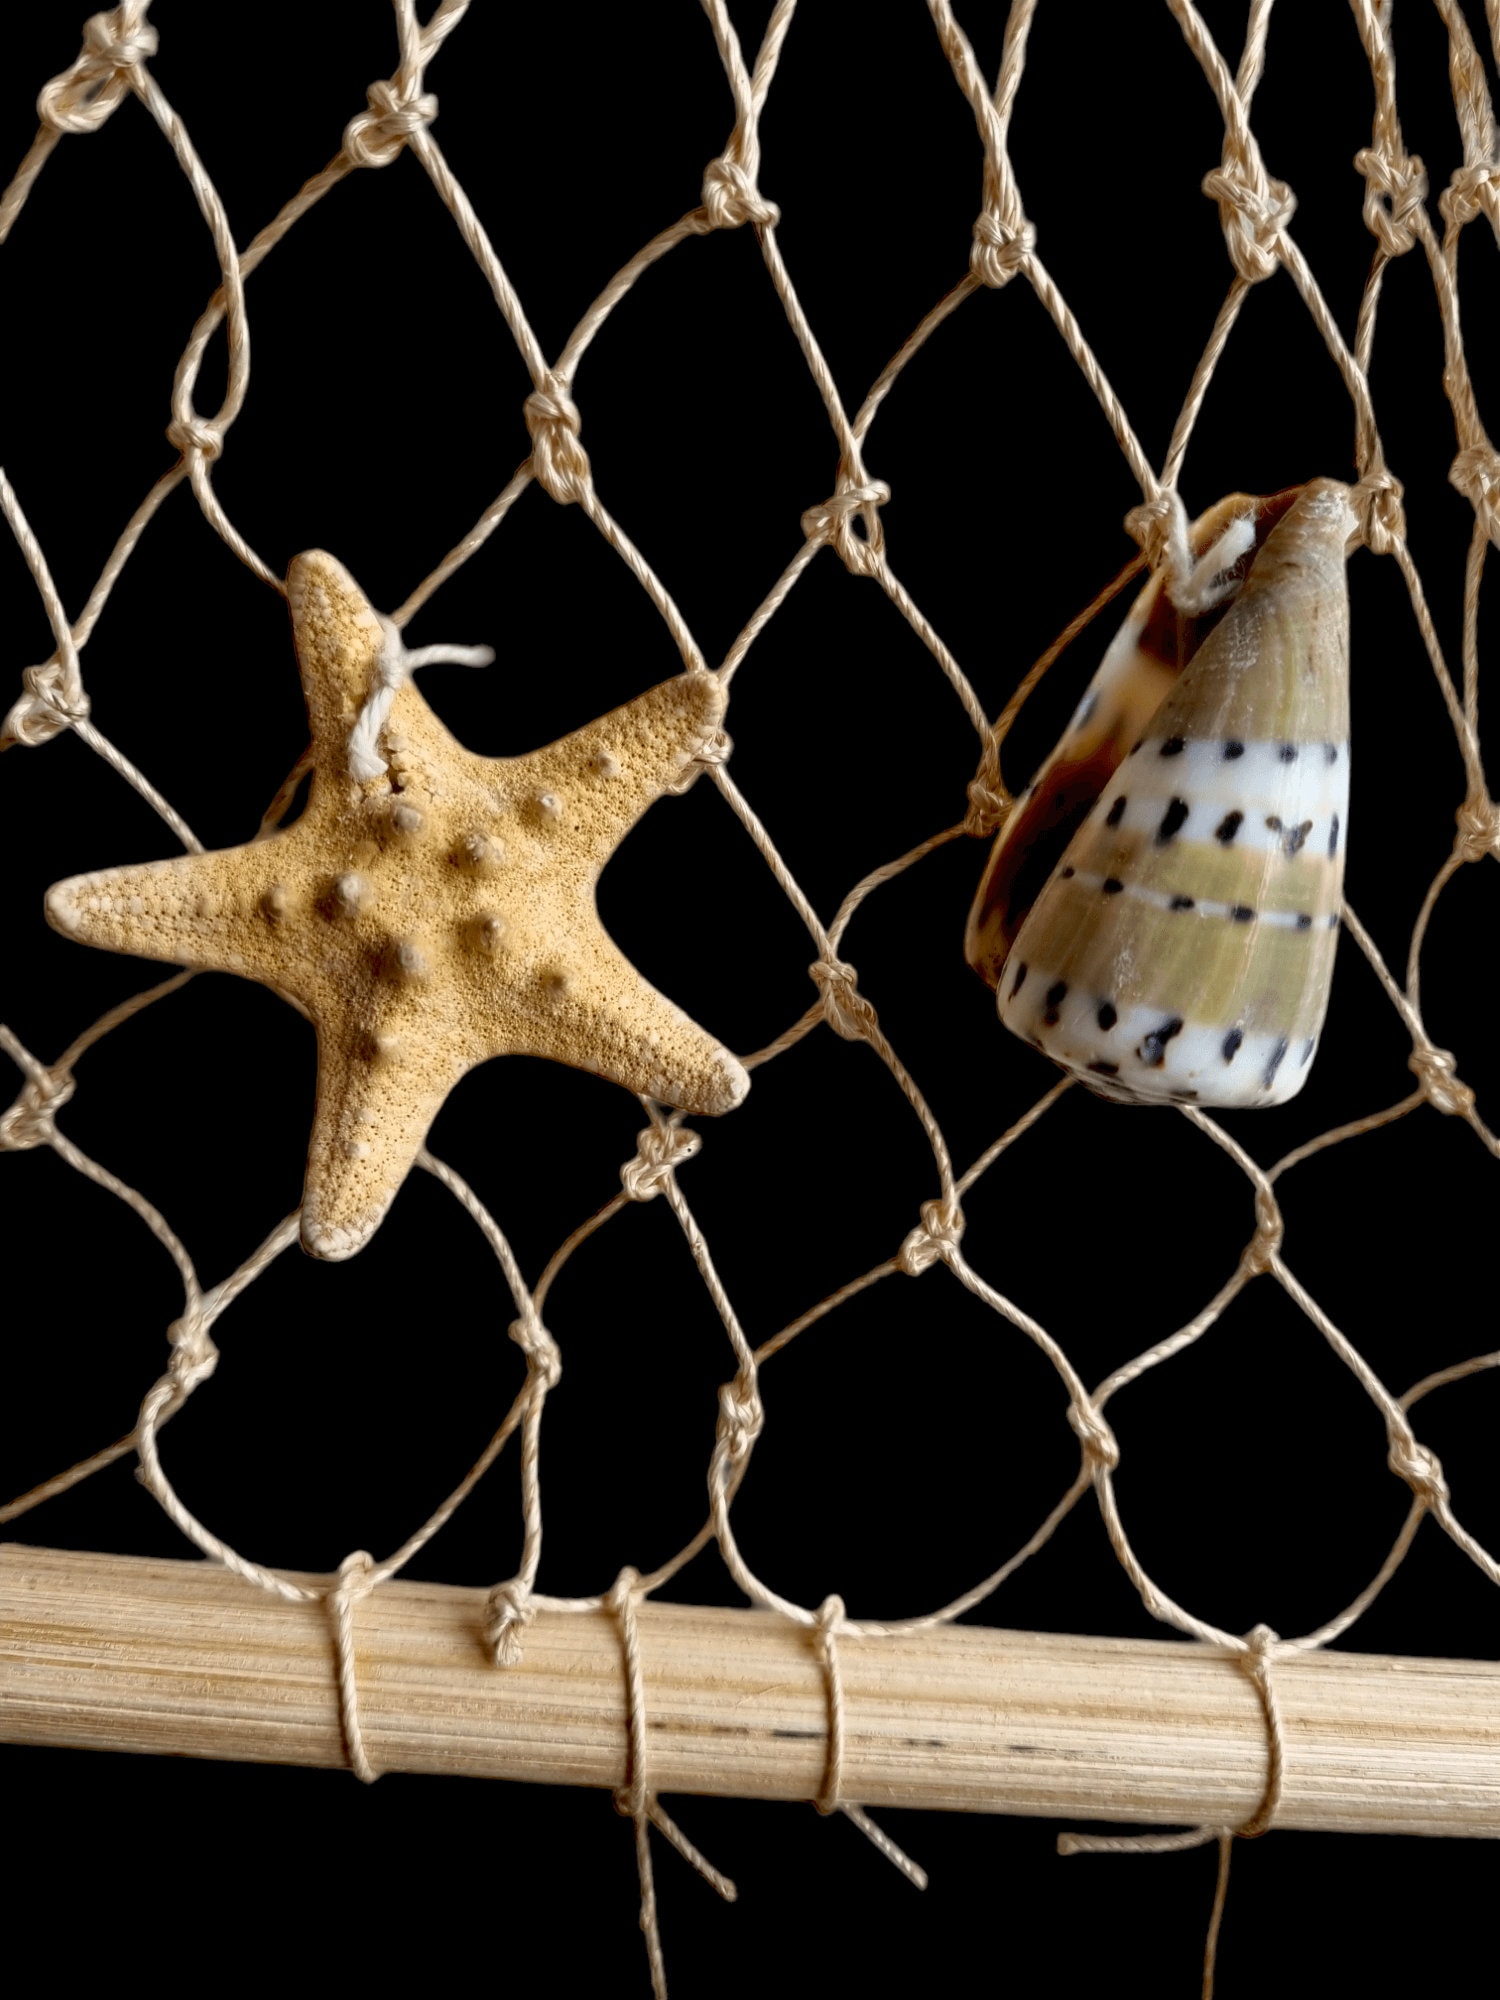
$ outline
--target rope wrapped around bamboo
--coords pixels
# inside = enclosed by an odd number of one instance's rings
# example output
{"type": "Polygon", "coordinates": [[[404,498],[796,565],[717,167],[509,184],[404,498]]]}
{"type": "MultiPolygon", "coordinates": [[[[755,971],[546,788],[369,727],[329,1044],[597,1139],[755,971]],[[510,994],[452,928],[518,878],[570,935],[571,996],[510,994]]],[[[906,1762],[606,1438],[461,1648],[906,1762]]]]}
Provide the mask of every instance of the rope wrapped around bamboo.
{"type": "MultiPolygon", "coordinates": [[[[866,1803],[1162,1824],[1241,1823],[1254,1811],[1265,1784],[1266,1736],[1258,1698],[1231,1655],[1185,1641],[1130,1641],[952,1626],[843,1642],[843,1796],[866,1803]]],[[[82,1554],[0,1545],[0,1738],[14,1742],[329,1766],[347,1763],[333,1650],[324,1604],[271,1597],[212,1564],[82,1554]]],[[[517,1665],[497,1670],[483,1642],[485,1591],[395,1580],[359,1601],[353,1651],[364,1745],[374,1770],[440,1772],[618,1788],[626,1778],[627,1721],[618,1632],[613,1618],[536,1610],[517,1665]]],[[[1500,1828],[1500,1662],[1385,1657],[1323,1650],[1282,1658],[1275,1670],[1286,1758],[1275,1822],[1301,1829],[1497,1836],[1500,1828]]],[[[827,1691],[815,1636],[763,1612],[692,1608],[646,1601],[637,1608],[654,1789],[778,1799],[816,1798],[826,1770],[827,1691]]]]}

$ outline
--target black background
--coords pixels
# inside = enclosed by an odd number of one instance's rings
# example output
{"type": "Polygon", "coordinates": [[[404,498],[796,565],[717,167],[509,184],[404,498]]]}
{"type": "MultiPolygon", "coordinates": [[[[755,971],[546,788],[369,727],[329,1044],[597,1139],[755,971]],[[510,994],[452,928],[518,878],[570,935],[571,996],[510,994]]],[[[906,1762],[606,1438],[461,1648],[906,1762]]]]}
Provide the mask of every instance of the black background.
{"type": "MultiPolygon", "coordinates": [[[[602,1794],[105,1756],[5,1750],[14,1933],[51,1898],[89,1911],[62,1948],[80,1980],[172,1927],[176,1971],[213,1980],[233,1934],[316,1977],[386,1972],[408,1947],[456,1975],[644,1992],[630,1836],[602,1794]]],[[[389,608],[429,571],[524,458],[526,375],[480,275],[413,159],[341,185],[251,279],[252,388],[213,477],[229,514],[273,569],[322,544],[389,608]]],[[[522,1377],[499,1270],[452,1200],[416,1174],[371,1247],[344,1266],[285,1255],[219,1323],[220,1371],[166,1436],[167,1468],[191,1507],[263,1563],[328,1570],[352,1547],[392,1548],[474,1458],[522,1377]]],[[[877,1286],[767,1366],[767,1426],[735,1515],[749,1561],[787,1596],[875,1617],[928,1610],[988,1571],[1028,1535],[1077,1463],[1057,1378],[1024,1338],[935,1273],[877,1286]]],[[[934,1878],[918,1897],[845,1824],[800,1808],[682,1800],[683,1825],[742,1889],[727,1911],[662,1848],[656,1872],[675,1992],[1006,1984],[1027,1992],[1194,1994],[1214,1857],[1058,1861],[1048,1822],[889,1813],[885,1821],[934,1878]]],[[[870,435],[892,565],[995,713],[1032,657],[1131,553],[1120,522],[1139,494],[1087,387],[1031,291],[1020,283],[971,299],[909,367],[870,435]]],[[[1373,1406],[1281,1291],[1259,1282],[1204,1341],[1115,1403],[1124,1519],[1160,1585],[1222,1626],[1303,1632],[1347,1602],[1375,1571],[1406,1510],[1373,1406]]],[[[130,510],[164,467],[172,367],[218,274],[188,186],[140,105],[127,102],[100,134],[61,143],[5,249],[3,457],[70,608],[80,607],[130,510]]],[[[672,592],[713,664],[799,546],[798,516],[833,490],[837,448],[748,230],[680,246],[618,307],[575,386],[598,489],[672,592]]],[[[440,145],[472,195],[548,355],[631,252],[694,203],[733,118],[708,23],[686,0],[650,9],[475,10],[431,66],[440,145]]],[[[1044,256],[1156,464],[1231,273],[1202,176],[1220,157],[1217,108],[1164,6],[1039,14],[1011,148],[1044,256]]],[[[963,274],[982,185],[979,145],[924,8],[804,0],[764,115],[762,177],[790,272],[850,410],[925,311],[963,274]]],[[[733,689],[734,773],[825,920],[858,876],[962,815],[977,744],[941,674],[879,591],[822,553],[754,648],[733,689]]],[[[698,1527],[727,1345],[663,1202],[627,1211],[573,1259],[547,1308],[567,1370],[545,1418],[546,1590],[587,1593],[663,1559],[698,1527]]],[[[1060,1338],[1089,1382],[1190,1318],[1229,1272],[1254,1223],[1245,1181],[1185,1123],[1072,1094],[967,1199],[969,1258],[1060,1338]]],[[[268,991],[207,975],[88,1054],[62,1128],[161,1207],[212,1284],[297,1203],[315,1073],[312,1031],[268,991]]],[[[144,537],[83,658],[95,719],[214,847],[246,839],[304,737],[284,607],[221,546],[182,488],[144,537]]],[[[937,1183],[921,1132],[874,1056],[821,1030],[769,1067],[682,1180],[754,1341],[895,1249],[937,1183]]],[[[1394,1390],[1494,1342],[1485,1155],[1469,1129],[1430,1110],[1301,1167],[1283,1185],[1289,1263],[1394,1390]]],[[[39,1150],[3,1160],[9,1291],[2,1485],[17,1492],[128,1428],[182,1300],[169,1263],[126,1209],[39,1150]]],[[[491,755],[532,748],[675,671],[673,646],[646,597],[581,516],[534,489],[408,635],[497,646],[491,670],[427,669],[422,692],[464,741],[491,755]]],[[[1420,1969],[1448,1992],[1483,1935],[1490,1860],[1476,1844],[1282,1835],[1238,1849],[1218,1991],[1391,1991],[1420,1969]]],[[[266,17],[161,0],[155,73],[201,151],[242,244],[338,146],[342,126],[396,59],[390,12],[371,0],[266,17]]],[[[707,784],[653,811],[612,861],[599,893],[605,923],[649,977],[740,1051],[764,1045],[807,1005],[810,940],[720,799],[707,784]]],[[[982,850],[961,841],[879,892],[845,948],[964,1166],[1052,1081],[1044,1061],[1003,1033],[958,948],[982,850]]],[[[44,1060],[151,973],[48,931],[40,892],[66,873],[175,851],[170,833],[68,735],[2,763],[4,1018],[44,1060]]],[[[1356,746],[1348,893],[1398,970],[1421,894],[1450,845],[1463,774],[1394,564],[1352,560],[1356,746]]],[[[514,1058],[466,1079],[430,1142],[487,1200],[533,1279],[566,1233],[613,1194],[642,1117],[632,1098],[592,1077],[514,1058]]],[[[1372,251],[1352,156],[1368,140],[1372,93],[1348,8],[1315,0],[1278,12],[1254,119],[1270,167],[1299,193],[1296,233],[1348,338],[1372,251]]],[[[1182,483],[1189,506],[1352,469],[1349,400],[1284,272],[1252,294],[1203,411],[1182,483]]],[[[1372,381],[1415,552],[1454,672],[1470,508],[1445,482],[1453,441],[1431,281],[1419,251],[1388,274],[1372,381]]],[[[1406,1094],[1407,1035],[1346,940],[1320,1065],[1293,1105],[1224,1122],[1261,1159],[1406,1094]]],[[[1422,986],[1429,1030],[1493,1109],[1495,868],[1465,869],[1435,918],[1422,986]]],[[[1155,1636],[1087,1501],[979,1617],[1012,1626],[1155,1636]]],[[[1349,1643],[1389,1652],[1492,1656],[1495,1593],[1432,1525],[1349,1643]]],[[[49,1545],[180,1556],[182,1541],[122,1464],[8,1531],[49,1545]]],[[[1473,1532],[1499,1546],[1493,1375],[1438,1394],[1417,1413],[1473,1532]]],[[[1410,7],[1397,24],[1405,136],[1440,188],[1460,159],[1437,12],[1410,7]]],[[[520,1550],[514,1457],[507,1456],[411,1574],[474,1583],[511,1574],[520,1550]]],[[[0,153],[20,159],[36,90],[79,46],[75,10],[54,0],[7,26],[0,153]]],[[[1495,408],[1496,245],[1481,222],[1464,235],[1461,291],[1480,407],[1495,408]]],[[[52,645],[18,553],[0,545],[0,700],[52,645]]],[[[1110,621],[1054,674],[1011,738],[1005,774],[1019,786],[1076,700],[1110,621]]],[[[673,1587],[686,1602],[740,1602],[713,1554],[673,1587]]],[[[960,16],[993,77],[1005,10],[970,4],[960,16]]],[[[1244,8],[1203,8],[1233,65],[1244,8]]],[[[211,413],[224,380],[218,342],[196,398],[211,413]]],[[[769,10],[734,6],[748,54],[769,10]]]]}

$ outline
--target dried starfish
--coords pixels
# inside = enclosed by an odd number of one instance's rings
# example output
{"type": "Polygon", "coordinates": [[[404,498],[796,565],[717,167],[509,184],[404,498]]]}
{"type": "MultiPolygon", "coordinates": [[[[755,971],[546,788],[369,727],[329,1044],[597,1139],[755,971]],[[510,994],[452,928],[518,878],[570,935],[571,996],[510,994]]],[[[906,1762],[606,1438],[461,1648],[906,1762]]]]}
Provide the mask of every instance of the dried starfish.
{"type": "Polygon", "coordinates": [[[448,1092],[473,1065],[503,1053],[533,1053],[595,1071],[631,1089],[695,1112],[720,1113],[742,1100],[750,1080],[739,1062],[642,977],[607,936],[595,909],[594,885],[615,847],[651,803],[683,776],[721,722],[726,696],[709,673],[685,672],[547,747],[514,759],[475,756],[455,741],[413,686],[398,637],[333,556],[315,550],[293,560],[287,590],[311,727],[312,786],[305,812],[290,826],[238,847],[72,877],[49,890],[46,911],[55,928],[85,943],[201,969],[231,970],[270,986],[311,1018],[318,1036],[317,1100],[304,1186],[302,1244],[315,1257],[339,1260],[360,1250],[384,1218],[448,1092]]]}

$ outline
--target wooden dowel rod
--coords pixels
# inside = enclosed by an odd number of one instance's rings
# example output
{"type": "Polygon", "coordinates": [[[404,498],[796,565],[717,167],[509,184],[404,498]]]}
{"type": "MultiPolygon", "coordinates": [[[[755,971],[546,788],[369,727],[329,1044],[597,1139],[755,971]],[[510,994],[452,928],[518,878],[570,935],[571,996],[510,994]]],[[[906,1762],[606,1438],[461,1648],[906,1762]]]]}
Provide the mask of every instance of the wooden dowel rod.
{"type": "MultiPolygon", "coordinates": [[[[1266,1765],[1265,1725],[1253,1686],[1224,1654],[1188,1643],[1124,1641],[965,1627],[839,1644],[846,1707],[843,1796],[854,1802],[1178,1825],[1243,1823],[1260,1800],[1266,1765]]],[[[273,1598],[212,1564],[79,1554],[0,1544],[0,1740],[334,1767],[346,1763],[326,1607],[273,1598]]],[[[361,1727],[375,1768],[612,1787],[626,1780],[626,1733],[620,1636],[610,1616],[537,1613],[518,1666],[497,1670],[482,1649],[483,1591],[397,1580],[355,1607],[361,1727]]],[[[1279,1825],[1305,1829],[1500,1836],[1500,1663],[1317,1653],[1278,1661],[1274,1673],[1287,1745],[1279,1825]]],[[[653,1789],[757,1798],[811,1799],[823,1785],[827,1742],[827,1691],[812,1636],[762,1613],[646,1603],[639,1608],[653,1789]]]]}

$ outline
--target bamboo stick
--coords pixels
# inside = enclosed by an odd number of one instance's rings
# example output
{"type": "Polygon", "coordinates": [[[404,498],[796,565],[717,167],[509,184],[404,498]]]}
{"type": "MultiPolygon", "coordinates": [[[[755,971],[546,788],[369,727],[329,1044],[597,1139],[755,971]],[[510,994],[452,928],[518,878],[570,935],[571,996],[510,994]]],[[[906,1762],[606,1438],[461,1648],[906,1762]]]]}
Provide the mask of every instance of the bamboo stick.
{"type": "MultiPolygon", "coordinates": [[[[968,1626],[838,1644],[846,1707],[842,1797],[861,1803],[1181,1825],[1244,1823],[1260,1802],[1266,1770],[1265,1726],[1256,1693],[1232,1660],[1206,1646],[1014,1632],[968,1626]]],[[[272,1598],[212,1564],[79,1554],[0,1544],[0,1740],[333,1767],[346,1761],[326,1607],[272,1598]]],[[[454,1773],[602,1787],[626,1781],[626,1730],[620,1634],[608,1614],[537,1613],[518,1666],[497,1670],[482,1648],[483,1591],[397,1580],[355,1607],[360,1722],[375,1769],[454,1773]]],[[[1286,1769],[1277,1825],[1310,1829],[1500,1835],[1500,1664],[1321,1652],[1278,1661],[1274,1679],[1285,1731],[1286,1769]]],[[[647,1603],[638,1611],[654,1790],[782,1799],[811,1799],[824,1783],[828,1719],[826,1683],[812,1636],[767,1614],[647,1603]]]]}

